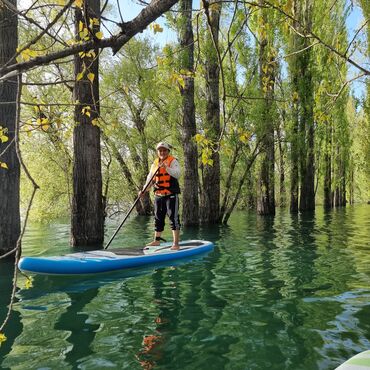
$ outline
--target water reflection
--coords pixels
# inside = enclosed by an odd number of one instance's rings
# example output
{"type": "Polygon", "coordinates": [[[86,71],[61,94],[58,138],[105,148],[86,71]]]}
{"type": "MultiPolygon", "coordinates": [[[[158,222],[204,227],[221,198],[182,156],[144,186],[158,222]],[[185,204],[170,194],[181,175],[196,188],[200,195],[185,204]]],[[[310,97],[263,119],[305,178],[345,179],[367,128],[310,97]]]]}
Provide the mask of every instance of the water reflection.
{"type": "MultiPolygon", "coordinates": [[[[20,363],[20,354],[31,359],[31,368],[40,368],[48,364],[58,368],[97,368],[108,367],[124,369],[177,369],[188,370],[210,368],[214,370],[257,369],[298,370],[332,369],[354,354],[370,347],[370,228],[369,207],[349,207],[344,210],[335,210],[327,213],[317,210],[314,214],[302,216],[278,211],[274,218],[264,218],[248,212],[236,213],[230,220],[230,226],[189,228],[183,230],[183,239],[208,239],[216,242],[216,250],[201,258],[182,262],[178,265],[151,266],[147,269],[92,277],[62,278],[36,277],[33,288],[28,291],[20,291],[17,296],[21,300],[15,307],[18,311],[18,336],[2,365],[11,368],[20,363]]],[[[152,235],[151,220],[131,219],[116,241],[119,246],[134,246],[144,242],[152,235]]]]}
{"type": "Polygon", "coordinates": [[[91,345],[94,340],[96,333],[100,326],[97,324],[88,323],[89,315],[84,312],[84,308],[97,296],[99,289],[95,288],[84,292],[83,294],[79,293],[67,293],[70,300],[70,304],[64,313],[60,315],[59,320],[55,323],[54,328],[55,329],[69,332],[70,334],[66,340],[72,345],[64,352],[65,359],[72,367],[72,369],[78,369],[80,364],[85,360],[85,358],[93,353],[91,345]]]}
{"type": "MultiPolygon", "coordinates": [[[[13,282],[12,282],[14,271],[14,264],[10,262],[0,260],[0,323],[1,325],[7,314],[13,287],[13,282]]],[[[6,364],[6,357],[11,351],[17,337],[22,333],[23,327],[20,315],[18,311],[12,311],[9,321],[5,327],[4,332],[6,334],[7,340],[0,344],[0,368],[4,370],[12,369],[6,364]]],[[[14,304],[19,300],[16,297],[14,304]]]]}

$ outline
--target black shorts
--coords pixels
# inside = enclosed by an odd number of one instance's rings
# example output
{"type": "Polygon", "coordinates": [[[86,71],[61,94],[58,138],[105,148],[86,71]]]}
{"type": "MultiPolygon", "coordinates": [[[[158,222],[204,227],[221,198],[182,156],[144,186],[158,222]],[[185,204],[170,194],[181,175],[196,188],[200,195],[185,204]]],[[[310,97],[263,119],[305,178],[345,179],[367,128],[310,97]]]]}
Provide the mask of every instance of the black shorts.
{"type": "Polygon", "coordinates": [[[160,232],[164,231],[165,222],[165,218],[167,214],[170,220],[171,230],[179,230],[181,225],[180,226],[179,211],[179,194],[170,194],[172,195],[160,196],[155,196],[154,206],[155,220],[155,231],[160,232]]]}

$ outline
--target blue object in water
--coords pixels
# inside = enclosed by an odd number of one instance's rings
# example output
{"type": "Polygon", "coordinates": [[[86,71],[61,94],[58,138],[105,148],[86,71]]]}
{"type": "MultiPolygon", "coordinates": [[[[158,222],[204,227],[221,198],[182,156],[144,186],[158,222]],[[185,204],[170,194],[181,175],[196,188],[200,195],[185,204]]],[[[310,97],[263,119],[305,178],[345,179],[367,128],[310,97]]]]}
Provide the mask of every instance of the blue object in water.
{"type": "Polygon", "coordinates": [[[196,240],[180,242],[180,250],[171,250],[171,244],[167,243],[161,246],[147,247],[136,249],[122,248],[109,250],[98,250],[68,254],[64,256],[38,257],[25,257],[21,258],[18,264],[19,269],[24,272],[42,274],[65,275],[88,274],[99,273],[131,268],[151,264],[189,257],[207,252],[213,249],[214,245],[210,241],[196,240]]]}

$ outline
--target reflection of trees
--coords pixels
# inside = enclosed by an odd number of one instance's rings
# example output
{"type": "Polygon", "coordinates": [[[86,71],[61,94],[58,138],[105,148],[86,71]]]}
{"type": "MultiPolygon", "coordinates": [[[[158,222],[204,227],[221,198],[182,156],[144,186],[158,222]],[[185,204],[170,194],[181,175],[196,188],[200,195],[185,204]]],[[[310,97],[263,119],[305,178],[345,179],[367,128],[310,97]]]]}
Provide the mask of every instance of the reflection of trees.
{"type": "MultiPolygon", "coordinates": [[[[207,368],[211,362],[216,368],[224,368],[229,361],[224,355],[228,353],[229,347],[236,340],[225,333],[217,334],[217,326],[222,317],[223,308],[228,304],[223,298],[218,295],[214,288],[215,275],[213,271],[217,265],[220,257],[220,251],[216,248],[210,255],[202,261],[190,263],[179,268],[165,269],[158,270],[152,275],[153,297],[159,311],[156,320],[156,329],[151,333],[145,336],[143,342],[143,348],[138,355],[138,359],[145,370],[157,366],[161,368],[184,369],[207,368]],[[222,341],[222,347],[218,346],[219,341],[222,341]]],[[[217,226],[208,236],[210,240],[217,240],[219,229],[217,226]]]]}
{"type": "MultiPolygon", "coordinates": [[[[13,286],[13,282],[14,264],[6,261],[0,261],[0,323],[4,319],[7,313],[13,286]]],[[[6,355],[10,353],[16,338],[22,333],[23,327],[21,322],[20,313],[14,310],[13,310],[10,317],[5,329],[7,340],[1,344],[0,349],[0,368],[4,370],[9,369],[4,361],[6,357],[6,355]]],[[[15,298],[15,302],[17,302],[17,298],[15,298]]]]}
{"type": "Polygon", "coordinates": [[[84,358],[93,353],[93,351],[90,346],[95,337],[96,331],[100,325],[87,323],[88,315],[83,312],[84,307],[96,297],[99,290],[97,287],[84,292],[67,293],[70,299],[70,304],[65,312],[60,317],[58,321],[55,325],[55,329],[58,330],[70,331],[70,335],[67,339],[68,342],[72,344],[72,348],[65,354],[65,359],[72,367],[72,369],[77,369],[79,364],[84,358]]]}

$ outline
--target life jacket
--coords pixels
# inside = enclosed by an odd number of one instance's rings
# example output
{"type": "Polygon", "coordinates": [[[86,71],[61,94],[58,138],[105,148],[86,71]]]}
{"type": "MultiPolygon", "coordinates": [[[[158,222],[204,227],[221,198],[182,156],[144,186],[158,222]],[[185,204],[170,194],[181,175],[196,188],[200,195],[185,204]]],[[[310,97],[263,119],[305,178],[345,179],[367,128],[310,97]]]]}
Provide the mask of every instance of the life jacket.
{"type": "MultiPolygon", "coordinates": [[[[160,196],[172,194],[176,194],[180,193],[179,183],[177,179],[169,175],[164,167],[160,167],[160,168],[155,177],[154,182],[154,190],[155,194],[160,196]]],[[[170,166],[175,157],[169,155],[165,161],[168,167],[170,166]]],[[[159,158],[155,159],[154,163],[157,169],[159,163],[159,158]]]]}

